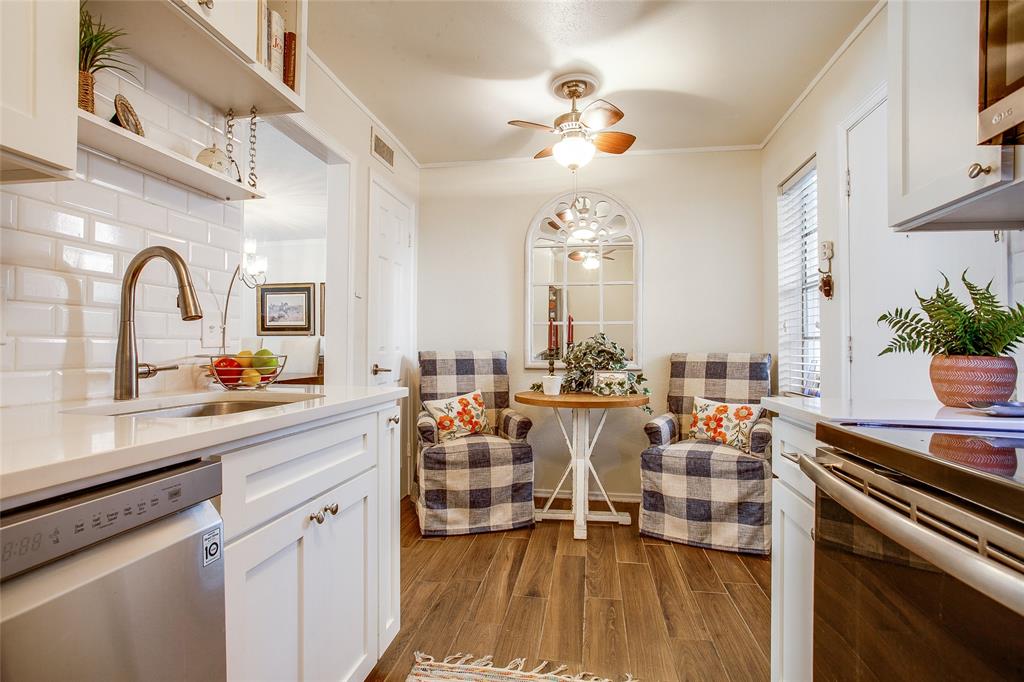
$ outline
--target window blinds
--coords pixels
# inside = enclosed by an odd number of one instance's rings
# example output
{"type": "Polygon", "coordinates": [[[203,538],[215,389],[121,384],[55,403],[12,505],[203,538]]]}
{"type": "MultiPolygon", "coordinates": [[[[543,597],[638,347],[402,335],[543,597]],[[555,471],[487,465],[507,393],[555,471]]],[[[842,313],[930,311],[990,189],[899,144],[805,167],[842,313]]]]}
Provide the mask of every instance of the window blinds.
{"type": "Polygon", "coordinates": [[[779,327],[779,392],[813,396],[820,396],[820,326],[818,280],[817,195],[815,160],[811,159],[779,187],[778,207],[779,327]]]}

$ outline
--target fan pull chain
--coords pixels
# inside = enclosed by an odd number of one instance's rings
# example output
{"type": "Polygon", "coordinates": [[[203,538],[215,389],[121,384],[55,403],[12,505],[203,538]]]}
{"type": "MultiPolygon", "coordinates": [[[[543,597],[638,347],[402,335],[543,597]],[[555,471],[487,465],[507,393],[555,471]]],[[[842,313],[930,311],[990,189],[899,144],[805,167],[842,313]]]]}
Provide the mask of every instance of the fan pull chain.
{"type": "Polygon", "coordinates": [[[254,190],[256,189],[258,177],[256,173],[256,141],[257,109],[253,105],[250,111],[251,115],[249,129],[250,133],[249,138],[249,152],[250,158],[249,163],[248,184],[254,190]]]}

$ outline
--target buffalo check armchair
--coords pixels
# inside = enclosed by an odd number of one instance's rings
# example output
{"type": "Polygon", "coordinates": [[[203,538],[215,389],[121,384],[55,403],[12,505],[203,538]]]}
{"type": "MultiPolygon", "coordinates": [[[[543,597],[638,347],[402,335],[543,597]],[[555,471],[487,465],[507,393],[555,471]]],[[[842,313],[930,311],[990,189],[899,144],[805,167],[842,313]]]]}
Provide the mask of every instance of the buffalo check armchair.
{"type": "Polygon", "coordinates": [[[533,481],[534,465],[532,447],[525,441],[533,422],[509,407],[509,387],[506,352],[502,351],[420,351],[420,401],[450,398],[476,390],[482,391],[489,431],[441,442],[436,421],[426,410],[421,411],[417,421],[419,444],[416,466],[416,506],[422,535],[453,535],[514,529],[532,525],[534,521],[533,481]]]}
{"type": "Polygon", "coordinates": [[[752,425],[749,453],[715,442],[694,440],[689,437],[694,396],[722,402],[755,403],[770,393],[770,354],[734,353],[680,353],[671,355],[671,371],[668,400],[670,412],[648,422],[644,427],[651,444],[641,455],[642,500],[639,523],[641,534],[701,547],[757,554],[769,554],[771,541],[771,469],[770,464],[771,420],[763,416],[752,425]]]}

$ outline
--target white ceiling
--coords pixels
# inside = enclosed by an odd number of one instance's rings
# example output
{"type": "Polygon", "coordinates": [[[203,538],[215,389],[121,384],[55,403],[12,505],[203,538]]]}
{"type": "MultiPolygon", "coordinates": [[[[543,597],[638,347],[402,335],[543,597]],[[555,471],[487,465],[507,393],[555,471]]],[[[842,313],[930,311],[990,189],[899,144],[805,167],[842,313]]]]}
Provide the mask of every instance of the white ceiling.
{"type": "Polygon", "coordinates": [[[874,4],[875,0],[664,2],[395,2],[318,0],[310,3],[310,47],[404,144],[421,164],[530,156],[555,140],[548,133],[507,127],[506,120],[517,118],[546,123],[568,109],[567,102],[555,98],[548,85],[555,75],[573,71],[593,72],[603,82],[597,94],[622,108],[626,117],[614,128],[639,136],[633,149],[666,149],[759,144],[874,4]]]}

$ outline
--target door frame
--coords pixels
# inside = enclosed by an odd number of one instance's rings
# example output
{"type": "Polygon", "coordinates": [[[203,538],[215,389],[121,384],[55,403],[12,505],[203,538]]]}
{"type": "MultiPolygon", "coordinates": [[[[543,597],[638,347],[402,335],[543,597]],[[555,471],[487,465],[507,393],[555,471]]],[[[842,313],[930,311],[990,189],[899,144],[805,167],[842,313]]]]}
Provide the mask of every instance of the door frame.
{"type": "Polygon", "coordinates": [[[847,193],[847,174],[849,170],[849,155],[848,144],[850,131],[879,107],[887,102],[887,84],[883,81],[874,87],[868,94],[837,127],[837,160],[839,202],[839,216],[836,239],[837,249],[837,278],[836,297],[841,308],[840,317],[841,370],[839,397],[849,401],[852,388],[851,364],[852,304],[850,292],[852,288],[851,235],[850,222],[850,197],[847,193]]]}
{"type": "MultiPolygon", "coordinates": [[[[411,240],[409,279],[409,352],[415,354],[418,344],[417,314],[418,308],[418,276],[419,210],[417,201],[393,182],[390,177],[371,167],[369,171],[367,190],[367,209],[366,312],[364,324],[366,330],[365,356],[363,360],[363,374],[366,385],[371,385],[370,360],[371,354],[370,333],[370,310],[374,302],[371,295],[372,287],[372,266],[375,255],[374,241],[372,232],[374,205],[372,199],[375,184],[395,197],[409,208],[410,214],[409,224],[411,240]]],[[[402,494],[408,494],[412,489],[413,466],[412,455],[415,451],[414,406],[418,377],[412,368],[409,373],[408,399],[401,403],[402,425],[400,440],[403,450],[401,457],[402,475],[402,494]]],[[[415,357],[409,357],[411,363],[415,357]]]]}

